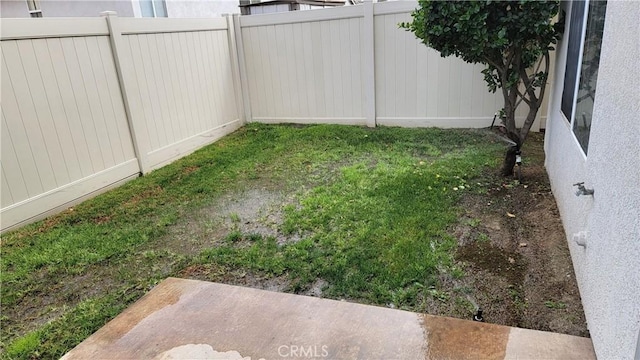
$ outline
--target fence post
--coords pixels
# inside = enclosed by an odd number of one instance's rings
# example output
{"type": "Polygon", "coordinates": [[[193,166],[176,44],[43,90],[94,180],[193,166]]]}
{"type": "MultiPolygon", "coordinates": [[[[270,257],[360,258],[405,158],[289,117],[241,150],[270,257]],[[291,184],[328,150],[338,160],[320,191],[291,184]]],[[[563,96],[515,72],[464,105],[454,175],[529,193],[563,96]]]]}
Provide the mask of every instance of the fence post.
{"type": "Polygon", "coordinates": [[[239,118],[242,120],[243,124],[247,122],[244,113],[244,100],[242,93],[242,85],[240,77],[240,66],[238,60],[238,55],[235,31],[234,20],[231,14],[223,14],[227,22],[227,31],[230,57],[233,75],[234,90],[234,97],[236,101],[236,110],[239,118]]]}
{"type": "Polygon", "coordinates": [[[363,59],[362,74],[364,94],[364,110],[367,127],[376,127],[375,78],[375,55],[374,48],[375,44],[374,33],[374,5],[372,0],[364,0],[363,7],[364,11],[363,30],[363,59]]]}
{"type": "Polygon", "coordinates": [[[253,121],[252,117],[248,78],[244,48],[240,23],[240,14],[233,14],[231,21],[233,28],[233,33],[235,41],[236,52],[240,82],[241,98],[244,112],[244,123],[253,121]]]}
{"type": "Polygon", "coordinates": [[[135,77],[130,73],[131,67],[122,66],[127,53],[122,43],[122,34],[118,22],[117,13],[114,11],[105,11],[100,13],[101,16],[105,17],[109,31],[111,48],[118,78],[118,81],[122,95],[128,125],[134,150],[140,170],[143,174],[150,170],[147,157],[147,151],[146,140],[141,137],[143,133],[143,129],[137,128],[135,119],[133,117],[135,105],[131,100],[128,90],[131,87],[126,84],[135,77]],[[125,70],[129,73],[127,75],[123,74],[125,70]]]}

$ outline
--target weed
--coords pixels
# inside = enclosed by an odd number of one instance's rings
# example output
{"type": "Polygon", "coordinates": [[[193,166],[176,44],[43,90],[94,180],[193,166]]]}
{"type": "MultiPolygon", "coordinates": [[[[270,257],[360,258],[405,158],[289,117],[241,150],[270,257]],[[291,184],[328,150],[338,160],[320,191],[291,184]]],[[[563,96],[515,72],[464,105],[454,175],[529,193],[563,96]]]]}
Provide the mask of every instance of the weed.
{"type": "Polygon", "coordinates": [[[447,292],[438,290],[432,288],[427,290],[427,293],[432,297],[437,300],[441,302],[448,302],[450,298],[450,296],[447,292]]]}
{"type": "Polygon", "coordinates": [[[229,213],[230,220],[234,223],[239,223],[240,221],[240,216],[236,213],[231,213],[230,215],[229,213]]]}
{"type": "Polygon", "coordinates": [[[256,242],[262,240],[262,234],[252,233],[247,235],[247,240],[248,240],[252,242],[256,242]]]}
{"type": "Polygon", "coordinates": [[[455,306],[461,314],[468,313],[470,314],[475,312],[477,310],[475,305],[465,297],[461,296],[456,296],[455,299],[455,306]]]}
{"type": "Polygon", "coordinates": [[[514,307],[518,310],[519,313],[522,313],[528,306],[522,295],[522,289],[519,289],[512,285],[511,284],[508,288],[508,292],[512,299],[514,307]]]}
{"type": "Polygon", "coordinates": [[[241,241],[243,237],[241,232],[237,230],[233,230],[227,234],[226,239],[229,242],[235,243],[236,242],[241,241]]]}
{"type": "Polygon", "coordinates": [[[479,233],[477,237],[477,241],[486,243],[490,241],[490,239],[488,235],[484,233],[479,233]]]}
{"type": "Polygon", "coordinates": [[[474,228],[478,227],[481,223],[481,220],[477,218],[473,218],[468,220],[467,223],[470,227],[474,228]]]}
{"type": "Polygon", "coordinates": [[[553,309],[564,309],[566,308],[566,304],[560,301],[554,301],[548,300],[550,301],[545,301],[544,305],[548,308],[553,309]]]}
{"type": "Polygon", "coordinates": [[[7,357],[12,358],[26,358],[32,355],[39,357],[40,355],[37,351],[41,341],[40,336],[40,331],[34,331],[13,341],[10,345],[6,350],[7,357]]]}

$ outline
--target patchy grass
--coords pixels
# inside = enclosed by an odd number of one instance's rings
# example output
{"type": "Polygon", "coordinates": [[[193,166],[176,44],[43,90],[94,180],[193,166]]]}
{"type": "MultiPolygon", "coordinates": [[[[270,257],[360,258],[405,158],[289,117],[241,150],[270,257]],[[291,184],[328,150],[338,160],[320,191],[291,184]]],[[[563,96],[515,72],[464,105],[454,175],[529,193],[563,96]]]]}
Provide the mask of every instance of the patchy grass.
{"type": "Polygon", "coordinates": [[[564,309],[568,306],[566,304],[560,301],[556,301],[548,300],[550,301],[545,301],[544,305],[549,308],[552,309],[564,309]]]}
{"type": "MultiPolygon", "coordinates": [[[[207,279],[235,283],[231,279],[252,275],[264,280],[282,279],[285,291],[303,293],[322,280],[322,296],[421,311],[427,298],[446,303],[451,295],[440,288],[441,277],[459,278],[464,274],[453,259],[457,243],[450,230],[460,213],[456,203],[462,194],[487,192],[476,180],[488,167],[496,167],[504,146],[484,131],[316,126],[299,127],[250,124],[235,133],[187,157],[50,218],[2,236],[2,341],[4,358],[51,358],[63,355],[165,277],[204,271],[207,279]],[[209,221],[201,236],[212,238],[195,254],[180,250],[182,244],[164,245],[172,230],[188,221],[203,208],[211,207],[223,196],[259,185],[291,194],[292,200],[281,205],[282,218],[276,230],[291,241],[280,242],[273,236],[242,231],[243,218],[235,212],[225,217],[232,225],[225,229],[209,221]]],[[[455,298],[466,309],[470,305],[455,298]]]]}

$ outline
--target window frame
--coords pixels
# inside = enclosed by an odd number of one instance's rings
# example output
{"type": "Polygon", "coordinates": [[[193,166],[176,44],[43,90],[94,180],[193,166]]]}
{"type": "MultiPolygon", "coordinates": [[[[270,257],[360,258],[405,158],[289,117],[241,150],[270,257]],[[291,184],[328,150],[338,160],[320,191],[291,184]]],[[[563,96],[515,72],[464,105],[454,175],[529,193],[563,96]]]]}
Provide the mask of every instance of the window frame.
{"type": "MultiPolygon", "coordinates": [[[[572,99],[572,108],[570,116],[570,128],[573,134],[573,129],[575,120],[575,116],[577,104],[576,100],[578,96],[579,89],[582,71],[582,64],[584,52],[584,47],[586,39],[587,24],[589,11],[589,7],[591,0],[583,0],[585,1],[582,17],[582,24],[580,38],[580,44],[578,56],[578,60],[576,68],[576,80],[574,85],[574,89],[572,99]]],[[[585,153],[586,156],[586,150],[585,153]]]]}
{"type": "MultiPolygon", "coordinates": [[[[151,8],[153,16],[150,18],[167,18],[168,16],[166,5],[166,0],[146,0],[147,1],[151,4],[151,8]],[[159,16],[157,15],[156,4],[157,1],[161,1],[161,3],[164,8],[164,12],[165,16],[159,16]]],[[[139,2],[141,9],[141,11],[143,11],[142,7],[142,3],[144,0],[139,1],[139,2]]]]}
{"type": "MultiPolygon", "coordinates": [[[[571,114],[567,115],[563,108],[564,91],[567,90],[564,86],[564,80],[563,83],[563,92],[560,97],[561,102],[560,107],[560,112],[568,125],[573,138],[584,157],[586,159],[588,151],[588,144],[583,146],[579,139],[575,131],[576,113],[578,102],[577,102],[582,76],[584,52],[585,48],[587,31],[589,27],[588,24],[591,3],[598,0],[584,0],[584,6],[581,18],[582,22],[581,26],[579,39],[580,43],[578,55],[578,60],[575,69],[575,80],[572,98],[571,114]]],[[[574,10],[575,1],[572,1],[569,13],[572,14],[574,10]]],[[[567,74],[566,61],[565,62],[565,71],[564,78],[566,79],[567,74]]],[[[567,44],[567,58],[569,55],[569,44],[567,44]]],[[[569,21],[568,26],[569,33],[570,32],[571,24],[569,21]]],[[[571,20],[571,15],[567,17],[571,20]]]]}

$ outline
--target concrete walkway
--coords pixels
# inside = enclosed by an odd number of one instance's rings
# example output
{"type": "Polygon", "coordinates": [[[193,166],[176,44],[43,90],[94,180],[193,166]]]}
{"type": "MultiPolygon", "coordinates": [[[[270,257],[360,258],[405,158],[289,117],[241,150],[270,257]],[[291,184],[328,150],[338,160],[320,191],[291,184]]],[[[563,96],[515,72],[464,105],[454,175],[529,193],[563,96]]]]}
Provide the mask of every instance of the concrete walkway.
{"type": "Polygon", "coordinates": [[[372,306],[192,280],[169,278],[161,283],[146,295],[66,355],[62,359],[255,359],[294,359],[298,358],[339,359],[596,359],[590,339],[558,334],[421,314],[372,306]]]}

